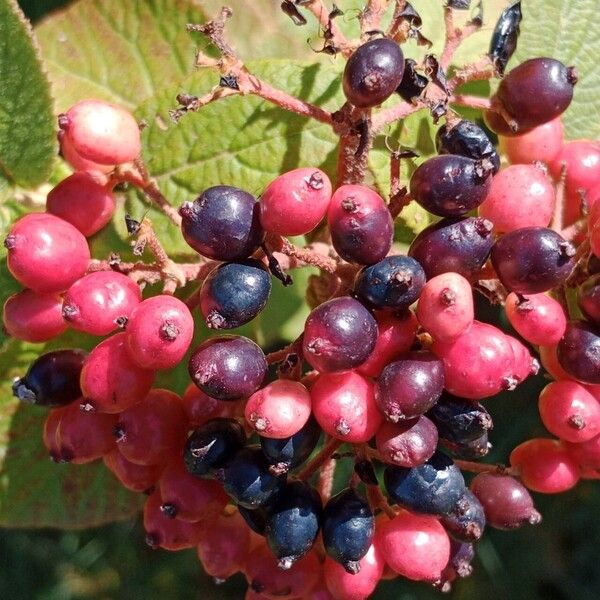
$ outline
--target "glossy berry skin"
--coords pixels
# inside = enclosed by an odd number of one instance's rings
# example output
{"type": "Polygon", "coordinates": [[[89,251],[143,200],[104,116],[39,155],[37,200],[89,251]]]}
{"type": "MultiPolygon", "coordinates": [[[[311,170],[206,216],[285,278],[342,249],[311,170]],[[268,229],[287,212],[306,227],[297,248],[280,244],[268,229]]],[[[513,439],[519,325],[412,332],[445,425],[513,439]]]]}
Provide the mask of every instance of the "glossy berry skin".
{"type": "Polygon", "coordinates": [[[30,213],[16,221],[12,226],[4,242],[8,251],[7,264],[9,271],[19,283],[39,293],[54,293],[64,291],[84,274],[89,264],[90,254],[86,239],[75,227],[59,218],[45,213],[30,213]]]}
{"type": "Polygon", "coordinates": [[[427,414],[436,426],[440,437],[445,440],[456,443],[476,440],[493,427],[491,416],[485,408],[480,404],[454,397],[445,392],[427,414]]]}
{"type": "Polygon", "coordinates": [[[472,543],[479,541],[484,532],[486,524],[486,518],[483,506],[476,496],[469,489],[465,489],[463,496],[457,502],[455,506],[449,514],[442,516],[441,523],[450,535],[461,542],[472,543]]]}
{"type": "Polygon", "coordinates": [[[561,119],[558,117],[533,129],[528,132],[515,137],[501,137],[499,144],[511,164],[530,164],[536,161],[542,162],[548,165],[552,163],[561,151],[564,140],[564,130],[561,119]]]}
{"type": "Polygon", "coordinates": [[[557,356],[560,366],[573,378],[583,383],[600,384],[600,332],[597,327],[584,321],[570,321],[567,325],[564,336],[557,345],[557,356]]]}
{"type": "Polygon", "coordinates": [[[15,380],[12,386],[13,395],[23,402],[47,407],[62,406],[66,405],[81,397],[80,376],[87,354],[83,350],[75,349],[51,351],[38,357],[29,367],[26,374],[21,378],[15,380]]]}
{"type": "Polygon", "coordinates": [[[242,517],[249,528],[251,530],[259,535],[264,537],[268,515],[268,505],[252,509],[248,509],[238,504],[237,508],[239,513],[242,517]]]}
{"type": "Polygon", "coordinates": [[[40,294],[28,289],[25,289],[9,297],[3,306],[3,325],[7,334],[13,338],[34,343],[49,341],[65,332],[69,325],[62,319],[62,298],[56,294],[40,294]]]}
{"type": "Polygon", "coordinates": [[[377,380],[375,387],[375,397],[377,405],[386,418],[394,423],[407,419],[411,419],[423,414],[433,406],[441,394],[444,387],[444,367],[442,361],[430,352],[412,352],[400,359],[386,366],[377,380]]]}
{"type": "Polygon", "coordinates": [[[154,372],[140,367],[131,357],[127,345],[126,333],[117,333],[98,344],[89,354],[84,364],[81,374],[81,389],[86,403],[99,412],[118,413],[140,401],[147,395],[154,381],[154,372]]]}
{"type": "Polygon", "coordinates": [[[501,75],[503,75],[508,62],[516,50],[518,39],[520,32],[520,24],[522,17],[521,6],[521,2],[515,2],[503,10],[494,28],[490,42],[490,46],[488,55],[496,71],[501,75]]]}
{"type": "Polygon", "coordinates": [[[456,339],[470,327],[474,319],[474,313],[473,294],[471,286],[467,279],[457,273],[450,272],[438,275],[430,279],[425,285],[420,295],[417,310],[417,318],[422,326],[434,339],[447,340],[456,339]]]}
{"type": "Polygon", "coordinates": [[[436,588],[442,591],[447,591],[451,589],[451,585],[458,577],[462,578],[470,576],[473,572],[473,568],[471,564],[475,557],[474,545],[471,543],[460,542],[452,539],[450,541],[450,558],[448,564],[442,573],[441,580],[436,584],[436,588]]]}
{"type": "Polygon", "coordinates": [[[308,552],[313,545],[319,532],[322,516],[322,502],[319,493],[307,483],[299,481],[286,483],[268,509],[269,514],[266,525],[265,534],[269,546],[275,557],[279,559],[278,564],[280,568],[287,569],[299,558],[308,552]]]}
{"type": "Polygon", "coordinates": [[[415,339],[418,324],[415,315],[411,310],[391,314],[387,311],[376,311],[374,315],[377,321],[378,333],[376,344],[374,349],[367,359],[357,368],[357,372],[366,376],[377,377],[386,365],[399,357],[410,349],[415,339]]]}
{"type": "Polygon", "coordinates": [[[101,164],[85,159],[76,152],[72,143],[69,138],[65,135],[63,131],[59,131],[58,136],[60,147],[60,152],[65,161],[77,172],[85,172],[93,176],[100,184],[104,185],[108,183],[108,174],[113,171],[116,165],[107,165],[101,164]]]}
{"type": "Polygon", "coordinates": [[[378,332],[376,321],[369,311],[359,302],[351,297],[346,296],[329,300],[321,304],[312,311],[306,319],[303,338],[303,352],[305,360],[315,369],[323,373],[336,372],[354,368],[363,363],[375,348],[378,332]]]}
{"type": "Polygon", "coordinates": [[[594,471],[600,468],[600,435],[585,442],[573,444],[569,443],[565,444],[569,454],[579,466],[581,474],[583,475],[585,470],[590,469],[594,471]]]}
{"type": "Polygon", "coordinates": [[[303,235],[313,230],[326,215],[332,193],[331,183],[327,175],[318,168],[298,168],[280,175],[271,182],[260,197],[260,222],[265,231],[285,236],[303,235]]]}
{"type": "Polygon", "coordinates": [[[285,480],[270,473],[268,463],[259,446],[248,446],[238,451],[223,469],[220,476],[225,490],[237,505],[250,509],[254,509],[266,505],[282,490],[285,480]]]}
{"type": "Polygon", "coordinates": [[[427,581],[433,583],[440,579],[442,571],[448,562],[450,555],[450,541],[446,532],[438,520],[430,516],[416,514],[403,510],[392,519],[379,523],[376,535],[376,545],[390,567],[400,575],[414,581],[427,581]]]}
{"type": "Polygon", "coordinates": [[[293,435],[287,438],[279,439],[264,437],[260,437],[260,442],[262,450],[269,463],[273,465],[279,470],[284,472],[301,464],[307,459],[315,448],[319,440],[321,434],[321,430],[317,422],[311,417],[301,429],[293,435]]]}
{"type": "Polygon", "coordinates": [[[91,99],[78,102],[68,110],[66,114],[59,118],[59,125],[71,143],[76,153],[87,160],[106,165],[116,165],[131,161],[140,155],[141,143],[139,126],[132,115],[127,111],[117,105],[98,100],[91,99]]]}
{"type": "Polygon", "coordinates": [[[528,348],[517,339],[509,334],[505,336],[513,351],[514,360],[513,361],[513,370],[512,375],[515,380],[519,383],[523,381],[531,375],[534,375],[538,373],[540,366],[538,361],[532,357],[528,348]]]}
{"type": "Polygon", "coordinates": [[[438,432],[432,421],[423,415],[417,418],[395,423],[384,422],[376,433],[376,447],[385,463],[409,468],[420,465],[432,457],[436,449],[438,441],[438,432]]]}
{"type": "Polygon", "coordinates": [[[163,389],[153,389],[143,401],[127,409],[120,414],[115,429],[118,450],[131,462],[143,465],[156,465],[165,463],[183,448],[187,429],[187,422],[181,403],[180,397],[173,392],[163,389]]]}
{"type": "Polygon", "coordinates": [[[125,275],[111,271],[98,271],[86,275],[74,283],[65,294],[62,309],[63,318],[75,329],[92,335],[103,336],[107,335],[126,322],[134,309],[141,302],[141,291],[138,285],[131,279],[125,275]]]}
{"type": "Polygon", "coordinates": [[[78,229],[84,236],[89,237],[96,233],[109,223],[115,210],[116,204],[115,196],[105,185],[101,185],[90,173],[79,172],[71,175],[62,181],[48,193],[46,204],[46,211],[68,222],[78,229]]]}
{"type": "Polygon", "coordinates": [[[131,356],[140,367],[153,370],[173,368],[182,360],[190,345],[193,336],[194,328],[193,318],[187,306],[180,300],[172,296],[163,294],[146,299],[134,307],[128,321],[126,331],[128,347],[131,356]]]}
{"type": "Polygon", "coordinates": [[[448,392],[458,397],[476,400],[492,396],[504,389],[509,389],[514,386],[513,376],[514,366],[514,353],[511,345],[503,332],[491,325],[474,320],[470,328],[453,342],[435,341],[432,347],[433,352],[443,361],[445,388],[448,392]]]}
{"type": "Polygon", "coordinates": [[[259,218],[260,207],[252,195],[238,188],[227,186],[216,186],[207,189],[191,203],[184,203],[179,210],[182,217],[182,232],[185,240],[196,251],[207,258],[223,261],[243,260],[256,251],[264,239],[264,235],[259,218]]]}
{"type": "Polygon", "coordinates": [[[353,371],[343,373],[323,374],[317,380],[310,391],[313,403],[313,414],[321,427],[326,433],[345,442],[356,443],[363,443],[368,441],[378,430],[383,419],[382,415],[378,409],[375,400],[373,382],[353,371]]]}
{"type": "Polygon", "coordinates": [[[519,298],[515,293],[510,293],[506,299],[505,308],[506,314],[510,323],[523,338],[532,344],[539,345],[552,345],[557,344],[564,334],[567,324],[567,320],[563,309],[558,301],[544,294],[534,294],[519,298]]]}
{"type": "Polygon", "coordinates": [[[360,568],[360,561],[367,553],[372,543],[375,529],[375,519],[372,511],[367,501],[352,488],[346,488],[331,498],[324,507],[322,531],[323,541],[327,555],[343,566],[350,573],[356,573],[360,568]]]}
{"type": "Polygon", "coordinates": [[[192,381],[203,391],[211,397],[221,400],[237,400],[251,395],[259,388],[267,372],[267,363],[263,352],[259,346],[249,339],[241,336],[225,335],[207,340],[194,350],[189,361],[189,371],[192,381]]]}
{"type": "Polygon", "coordinates": [[[207,422],[195,430],[187,440],[184,451],[184,459],[188,472],[197,477],[212,477],[217,469],[223,468],[244,445],[246,441],[246,436],[243,428],[237,420],[230,418],[216,418],[207,422]]]}
{"type": "Polygon", "coordinates": [[[168,517],[190,522],[195,522],[206,519],[212,521],[217,517],[228,503],[229,499],[218,482],[209,480],[200,479],[188,473],[181,459],[179,455],[166,465],[161,475],[158,486],[163,504],[162,509],[168,517]]]}
{"type": "Polygon", "coordinates": [[[333,194],[328,211],[327,217],[334,248],[341,257],[348,262],[357,264],[368,265],[374,264],[385,258],[391,248],[393,236],[393,221],[385,202],[376,192],[365,186],[355,184],[341,185],[333,194]]]}
{"type": "Polygon", "coordinates": [[[504,116],[494,110],[485,110],[483,115],[486,126],[492,131],[505,138],[521,136],[530,132],[534,127],[527,128],[520,125],[516,120],[512,119],[507,115],[509,121],[508,123],[504,116]]]}
{"type": "Polygon", "coordinates": [[[132,491],[140,493],[147,492],[153,488],[158,481],[164,465],[150,465],[148,466],[135,464],[125,458],[116,447],[108,453],[104,455],[103,460],[105,465],[115,476],[124,487],[132,491]]]}
{"type": "Polygon", "coordinates": [[[482,164],[478,161],[460,155],[446,154],[433,157],[421,164],[412,175],[410,182],[410,192],[412,197],[424,208],[431,213],[443,217],[453,217],[462,216],[479,206],[485,199],[491,183],[491,168],[482,164]]]}
{"type": "Polygon", "coordinates": [[[510,462],[511,466],[519,469],[521,482],[529,489],[537,492],[550,494],[563,492],[575,486],[579,478],[578,465],[570,455],[566,446],[557,440],[534,438],[523,443],[516,447],[510,455],[510,462]]]}
{"type": "Polygon", "coordinates": [[[577,291],[577,301],[579,307],[586,319],[597,325],[600,325],[600,275],[595,275],[584,282],[580,285],[577,291]]]}
{"type": "Polygon", "coordinates": [[[569,105],[572,99],[574,86],[577,80],[574,68],[563,65],[560,61],[550,58],[541,57],[525,61],[510,71],[501,81],[497,91],[496,96],[504,108],[517,122],[519,129],[525,129],[538,126],[553,119],[563,113],[569,105]],[[536,102],[531,102],[534,97],[536,102]]]}
{"type": "Polygon", "coordinates": [[[220,401],[207,395],[197,387],[194,383],[190,383],[183,394],[182,401],[185,412],[189,422],[192,427],[199,427],[203,425],[208,421],[214,418],[222,417],[226,418],[234,415],[236,405],[231,403],[220,401]]]}
{"type": "Polygon", "coordinates": [[[451,154],[465,156],[472,159],[477,160],[485,159],[489,160],[493,167],[492,174],[497,173],[500,167],[500,158],[493,144],[484,130],[477,124],[464,118],[451,128],[446,124],[438,129],[435,140],[437,152],[440,154],[451,154]]]}
{"type": "Polygon", "coordinates": [[[401,82],[396,90],[400,97],[407,102],[414,102],[422,93],[428,84],[429,82],[428,78],[420,74],[415,67],[417,66],[417,62],[413,59],[407,58],[404,62],[404,70],[401,82]]]}
{"type": "Polygon", "coordinates": [[[241,326],[256,317],[265,308],[271,292],[271,277],[266,268],[260,261],[249,259],[244,261],[223,264],[213,270],[203,282],[200,293],[200,309],[209,328],[218,329],[229,329],[241,326]]]}
{"type": "Polygon", "coordinates": [[[474,440],[468,441],[451,442],[444,439],[440,440],[442,448],[450,453],[456,459],[471,461],[479,460],[488,454],[493,445],[489,442],[489,435],[486,430],[482,435],[474,440]]]}
{"type": "Polygon", "coordinates": [[[380,104],[390,96],[401,83],[404,69],[404,57],[399,45],[392,40],[384,38],[369,40],[360,46],[347,61],[342,80],[344,93],[350,102],[354,105],[361,108],[368,108],[380,104]]]}
{"type": "Polygon", "coordinates": [[[557,233],[550,229],[542,227],[526,227],[509,232],[497,240],[492,249],[491,254],[492,263],[497,274],[502,283],[511,291],[523,294],[535,294],[547,291],[560,284],[570,275],[573,265],[574,247],[557,233]]]}
{"type": "Polygon", "coordinates": [[[572,379],[572,378],[562,367],[558,361],[557,352],[557,346],[539,346],[538,350],[541,364],[547,373],[555,380],[572,379]]]}
{"type": "Polygon", "coordinates": [[[261,436],[280,439],[288,438],[296,433],[304,426],[311,414],[311,397],[306,387],[299,382],[288,380],[276,380],[254,393],[248,400],[245,407],[245,415],[247,423],[261,436]]]}
{"type": "Polygon", "coordinates": [[[63,415],[66,412],[67,406],[50,409],[47,414],[43,427],[42,437],[43,443],[52,461],[58,463],[63,462],[57,437],[58,428],[63,415]]]}
{"type": "Polygon", "coordinates": [[[472,481],[470,488],[483,507],[488,525],[498,529],[508,530],[518,528],[526,524],[536,524],[540,522],[541,516],[535,508],[532,497],[522,483],[514,477],[490,472],[478,474],[472,481]]]}
{"type": "Polygon", "coordinates": [[[402,310],[407,308],[417,300],[425,283],[425,274],[419,263],[412,257],[398,255],[387,257],[375,264],[364,268],[357,274],[354,285],[354,292],[357,298],[364,304],[376,309],[402,310]]]}
{"type": "Polygon", "coordinates": [[[507,232],[526,227],[547,227],[552,219],[556,201],[554,187],[545,172],[540,167],[533,165],[512,165],[502,170],[493,177],[489,191],[485,200],[479,207],[478,211],[480,216],[490,220],[494,225],[495,232],[507,232]]]}
{"type": "Polygon", "coordinates": [[[491,222],[482,218],[468,217],[444,219],[425,228],[412,242],[409,248],[408,254],[417,260],[424,270],[428,279],[446,272],[455,272],[469,279],[477,273],[486,261],[490,253],[494,241],[492,233],[493,226],[491,222]]]}

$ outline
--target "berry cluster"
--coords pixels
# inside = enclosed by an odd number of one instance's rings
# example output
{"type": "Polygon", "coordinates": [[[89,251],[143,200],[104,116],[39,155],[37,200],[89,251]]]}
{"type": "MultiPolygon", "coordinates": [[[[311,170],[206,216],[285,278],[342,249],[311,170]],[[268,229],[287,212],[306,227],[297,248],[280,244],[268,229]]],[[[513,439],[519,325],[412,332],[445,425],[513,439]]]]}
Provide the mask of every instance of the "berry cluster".
{"type": "MultiPolygon", "coordinates": [[[[148,222],[126,218],[137,255],[148,245],[157,262],[151,264],[91,259],[87,238],[109,223],[115,209],[114,185],[123,181],[151,186],[140,160],[140,132],[132,116],[117,106],[95,100],[81,101],[59,118],[61,151],[76,172],[49,192],[46,212],[26,215],[14,223],[5,241],[10,272],[25,289],[5,302],[3,320],[8,335],[30,342],[47,342],[70,328],[102,339],[89,353],[72,348],[42,354],[12,386],[19,400],[49,408],[42,439],[54,461],[81,464],[101,459],[127,489],[148,494],[143,516],[149,546],[171,550],[195,547],[206,572],[221,581],[242,570],[250,585],[246,598],[307,598],[366,599],[380,580],[400,576],[447,589],[453,580],[470,574],[475,545],[487,526],[506,530],[541,521],[529,492],[557,493],[573,487],[580,478],[599,478],[600,451],[600,145],[587,141],[564,143],[560,115],[571,102],[575,71],[550,58],[537,58],[519,65],[503,78],[486,117],[511,165],[501,169],[500,155],[482,126],[448,113],[436,137],[438,155],[422,162],[412,175],[406,197],[441,219],[419,233],[404,256],[394,246],[394,209],[376,191],[360,183],[333,184],[319,168],[298,168],[276,177],[257,199],[247,191],[227,185],[211,187],[170,214],[198,261],[179,265],[169,259],[148,222]],[[312,308],[300,337],[287,347],[269,354],[247,337],[219,332],[192,348],[195,312],[214,330],[235,329],[253,320],[268,305],[273,276],[289,286],[288,268],[310,265],[321,268],[318,289],[308,290],[312,308]],[[533,350],[554,380],[540,394],[539,409],[544,426],[558,439],[532,439],[513,449],[509,468],[476,462],[489,452],[492,418],[481,401],[516,387],[539,368],[533,350]],[[516,336],[475,318],[474,291],[502,304],[516,336]],[[191,381],[182,396],[154,386],[156,372],[173,368],[186,360],[191,381]],[[354,459],[354,472],[338,494],[331,495],[336,460],[354,459]],[[575,290],[582,319],[570,320],[565,294],[575,290]],[[201,283],[186,303],[172,293],[187,282],[201,283]],[[143,297],[144,283],[165,282],[163,294],[143,297]],[[304,235],[316,241],[304,248],[295,247],[287,237],[304,235]],[[467,486],[464,472],[478,473],[467,486]]],[[[394,41],[383,37],[359,45],[347,62],[342,84],[350,106],[368,110],[395,93],[416,100],[428,84],[394,41]]],[[[520,13],[513,7],[504,12],[491,44],[490,60],[501,75],[515,47],[520,13]]]]}

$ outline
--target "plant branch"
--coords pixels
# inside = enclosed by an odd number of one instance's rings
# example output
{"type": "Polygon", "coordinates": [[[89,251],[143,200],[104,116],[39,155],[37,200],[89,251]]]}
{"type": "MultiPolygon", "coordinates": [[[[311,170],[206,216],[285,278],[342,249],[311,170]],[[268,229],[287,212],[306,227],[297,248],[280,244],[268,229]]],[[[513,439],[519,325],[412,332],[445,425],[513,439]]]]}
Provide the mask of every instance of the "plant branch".
{"type": "Polygon", "coordinates": [[[411,104],[407,102],[401,102],[390,108],[381,110],[373,115],[372,120],[372,129],[374,134],[378,133],[386,126],[394,122],[404,118],[426,107],[421,101],[416,104],[411,104]]]}
{"type": "Polygon", "coordinates": [[[336,21],[329,18],[329,11],[322,0],[309,0],[301,6],[311,12],[317,19],[323,31],[328,31],[330,36],[330,41],[334,47],[338,49],[345,58],[349,57],[357,45],[348,41],[335,22],[336,21]]]}
{"type": "Polygon", "coordinates": [[[444,19],[446,35],[445,45],[439,60],[439,64],[444,71],[447,71],[450,64],[456,51],[462,42],[471,35],[480,29],[481,25],[479,21],[474,20],[469,22],[461,29],[456,28],[454,22],[454,10],[449,7],[445,7],[444,12],[444,19]]]}
{"type": "Polygon", "coordinates": [[[331,456],[335,450],[341,446],[343,442],[335,438],[328,438],[319,452],[313,458],[298,474],[298,479],[305,481],[323,465],[331,456]]]}
{"type": "Polygon", "coordinates": [[[499,464],[479,463],[477,462],[454,459],[454,463],[462,470],[474,473],[486,473],[493,472],[499,474],[503,474],[510,475],[514,474],[513,470],[505,465],[499,464]]]}
{"type": "Polygon", "coordinates": [[[369,0],[359,17],[362,37],[365,38],[370,32],[379,30],[381,26],[381,19],[388,8],[391,0],[369,0]]]}
{"type": "Polygon", "coordinates": [[[490,100],[491,99],[470,95],[459,94],[455,94],[449,97],[450,103],[456,104],[467,107],[477,109],[484,110],[488,110],[492,109],[492,104],[490,100]]]}

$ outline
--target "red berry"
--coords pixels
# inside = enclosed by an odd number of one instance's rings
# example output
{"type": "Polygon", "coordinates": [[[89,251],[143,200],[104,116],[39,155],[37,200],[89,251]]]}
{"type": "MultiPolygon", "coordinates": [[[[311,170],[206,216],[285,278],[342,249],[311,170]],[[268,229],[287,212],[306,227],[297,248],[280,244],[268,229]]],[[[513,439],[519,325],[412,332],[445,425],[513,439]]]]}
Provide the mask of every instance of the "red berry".
{"type": "Polygon", "coordinates": [[[353,371],[341,373],[321,375],[311,389],[314,416],[323,430],[334,437],[343,441],[354,443],[367,442],[376,432],[380,426],[383,418],[375,402],[373,383],[368,379],[353,371]]]}
{"type": "Polygon", "coordinates": [[[537,360],[532,357],[527,347],[514,337],[506,334],[506,339],[509,343],[513,351],[514,358],[513,363],[512,376],[518,383],[522,382],[531,375],[535,375],[539,370],[539,364],[537,360]]]}
{"type": "Polygon", "coordinates": [[[118,333],[104,340],[93,349],[86,359],[81,375],[81,387],[85,401],[91,405],[97,411],[109,413],[117,413],[122,411],[143,399],[148,393],[153,384],[155,375],[153,371],[140,368],[130,357],[127,347],[126,333],[118,333]]]}
{"type": "Polygon", "coordinates": [[[99,183],[104,184],[108,182],[107,174],[111,172],[115,167],[115,165],[105,165],[93,162],[84,158],[77,153],[74,148],[68,137],[64,135],[64,132],[60,131],[59,138],[62,156],[71,166],[76,172],[86,172],[92,175],[99,183]]]}
{"type": "Polygon", "coordinates": [[[299,168],[280,175],[269,184],[260,198],[260,219],[262,227],[266,231],[285,236],[303,235],[315,228],[327,213],[332,193],[331,182],[324,172],[315,168],[299,168]]]}
{"type": "Polygon", "coordinates": [[[237,408],[236,404],[224,401],[218,400],[209,396],[199,389],[195,384],[190,383],[186,389],[182,398],[182,404],[191,427],[199,427],[209,420],[219,417],[233,417],[237,408]]]}
{"type": "Polygon", "coordinates": [[[548,164],[552,163],[562,149],[564,137],[563,124],[560,116],[550,121],[532,129],[524,134],[513,137],[506,137],[500,136],[500,149],[506,153],[508,159],[511,164],[530,164],[537,161],[548,164]]]}
{"type": "Polygon", "coordinates": [[[65,136],[72,145],[74,151],[84,159],[105,165],[116,165],[134,160],[139,156],[141,149],[141,143],[139,126],[131,114],[119,106],[99,100],[90,99],[81,101],[72,106],[59,120],[59,124],[65,136]]]}
{"type": "Polygon", "coordinates": [[[43,432],[43,443],[49,453],[50,458],[55,462],[61,462],[62,458],[60,454],[60,450],[57,435],[59,425],[63,415],[68,407],[66,406],[52,409],[48,412],[44,423],[43,432]]]}
{"type": "Polygon", "coordinates": [[[415,419],[407,420],[396,424],[387,422],[383,423],[376,433],[376,442],[377,448],[383,460],[387,463],[409,468],[423,464],[433,455],[437,447],[438,439],[438,431],[433,422],[425,416],[421,416],[415,419]]]}
{"type": "Polygon", "coordinates": [[[566,446],[570,455],[577,463],[581,471],[589,469],[596,470],[600,469],[600,435],[584,442],[573,444],[567,443],[566,446]]]}
{"type": "Polygon", "coordinates": [[[4,243],[8,251],[8,269],[19,283],[39,293],[52,293],[64,291],[85,273],[90,259],[90,253],[86,239],[75,227],[60,218],[44,213],[30,213],[14,223],[4,243]]]}
{"type": "Polygon", "coordinates": [[[246,403],[245,412],[246,420],[259,435],[270,438],[281,439],[290,437],[299,431],[306,424],[311,413],[311,396],[305,386],[298,382],[289,380],[276,380],[253,394],[246,403]]]}
{"type": "Polygon", "coordinates": [[[189,310],[183,302],[173,296],[163,295],[158,295],[143,301],[134,308],[129,319],[126,332],[128,345],[131,356],[139,366],[148,369],[168,369],[174,367],[182,360],[190,345],[193,336],[194,326],[193,319],[189,310]]]}
{"type": "Polygon", "coordinates": [[[116,446],[112,451],[104,455],[103,460],[105,465],[117,478],[123,486],[132,491],[137,492],[147,492],[153,489],[159,478],[163,469],[163,465],[140,465],[133,463],[125,458],[116,446]]]}
{"type": "Polygon", "coordinates": [[[62,334],[69,327],[62,317],[62,298],[56,294],[40,294],[29,289],[25,289],[18,293],[13,295],[5,302],[3,310],[3,324],[8,335],[17,339],[34,343],[48,341],[62,334]]]}
{"type": "Polygon", "coordinates": [[[93,335],[104,336],[121,326],[125,325],[134,307],[141,302],[141,292],[139,286],[131,279],[125,275],[112,271],[97,271],[89,274],[76,281],[65,293],[62,311],[63,317],[73,328],[93,335]]]}
{"type": "Polygon", "coordinates": [[[557,348],[556,344],[551,346],[541,346],[538,348],[540,357],[540,360],[543,367],[555,380],[571,379],[571,377],[562,367],[558,361],[557,354],[557,348]]]}

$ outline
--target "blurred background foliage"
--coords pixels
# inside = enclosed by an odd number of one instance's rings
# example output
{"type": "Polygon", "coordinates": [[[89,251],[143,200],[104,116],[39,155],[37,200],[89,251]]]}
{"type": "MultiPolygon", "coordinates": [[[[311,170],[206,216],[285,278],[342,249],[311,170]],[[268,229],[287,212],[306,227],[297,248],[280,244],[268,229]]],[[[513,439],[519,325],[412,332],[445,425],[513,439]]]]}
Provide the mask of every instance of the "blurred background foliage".
{"type": "MultiPolygon", "coordinates": [[[[139,517],[105,526],[77,531],[66,531],[50,529],[0,529],[0,598],[49,600],[166,598],[171,599],[243,599],[245,584],[241,575],[218,587],[203,574],[193,551],[175,553],[152,551],[145,546],[139,517]]],[[[592,600],[600,597],[600,570],[597,566],[597,550],[600,539],[600,484],[585,482],[569,493],[550,497],[536,496],[536,502],[544,517],[543,524],[513,532],[489,531],[479,545],[474,576],[458,583],[448,597],[453,599],[520,600],[592,600]]],[[[491,437],[494,448],[488,460],[503,462],[514,445],[535,435],[544,435],[537,412],[537,395],[546,382],[542,374],[511,394],[502,394],[486,403],[494,419],[495,429],[491,437]]],[[[422,585],[397,580],[382,583],[375,595],[376,599],[415,600],[438,598],[439,594],[422,585]]],[[[67,0],[20,0],[19,4],[34,24],[49,13],[67,4],[67,0]]],[[[479,318],[492,322],[498,322],[499,314],[484,303],[479,304],[479,318]]],[[[297,40],[290,45],[290,50],[296,58],[306,53],[306,46],[299,46],[297,40]]],[[[221,3],[207,0],[198,4],[212,9],[221,3]]],[[[246,36],[242,19],[238,36],[246,36]]],[[[255,3],[248,2],[246,9],[255,10],[255,3]]],[[[39,437],[40,431],[30,431],[31,436],[39,437]]],[[[262,55],[272,55],[268,46],[262,55]]],[[[560,1],[549,0],[549,6],[560,1]]]]}

